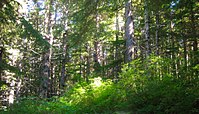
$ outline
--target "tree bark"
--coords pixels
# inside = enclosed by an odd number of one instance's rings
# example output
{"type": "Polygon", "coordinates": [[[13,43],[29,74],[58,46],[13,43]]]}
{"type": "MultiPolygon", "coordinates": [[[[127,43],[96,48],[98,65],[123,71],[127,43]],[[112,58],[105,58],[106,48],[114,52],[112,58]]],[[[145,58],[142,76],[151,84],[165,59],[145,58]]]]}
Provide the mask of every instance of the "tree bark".
{"type": "MultiPolygon", "coordinates": [[[[115,53],[115,61],[118,61],[119,57],[119,47],[118,43],[119,37],[119,22],[118,11],[117,9],[116,16],[116,21],[115,19],[116,23],[116,26],[115,24],[116,30],[116,37],[115,35],[116,39],[115,42],[116,40],[115,53]]],[[[118,72],[119,74],[119,64],[117,63],[115,67],[115,71],[114,74],[116,79],[118,79],[118,74],[119,76],[118,72]]]]}
{"type": "Polygon", "coordinates": [[[199,59],[197,59],[198,57],[197,53],[198,49],[197,34],[196,30],[196,26],[194,12],[193,6],[194,4],[192,1],[190,10],[191,14],[191,21],[192,35],[193,39],[192,37],[193,41],[193,53],[194,51],[193,55],[194,53],[193,58],[193,65],[194,67],[197,63],[199,59]]]}
{"type": "Polygon", "coordinates": [[[88,76],[89,76],[91,71],[90,68],[90,61],[91,49],[88,43],[86,44],[86,48],[88,55],[86,57],[87,64],[86,71],[87,77],[86,75],[86,80],[88,83],[89,79],[88,81],[88,76]]]}
{"type": "Polygon", "coordinates": [[[155,37],[156,41],[156,55],[159,55],[159,28],[160,30],[159,17],[160,17],[158,13],[160,12],[157,12],[156,15],[156,30],[155,35],[156,39],[155,37]]]}
{"type": "MultiPolygon", "coordinates": [[[[94,60],[94,71],[97,73],[99,73],[100,68],[99,70],[100,64],[100,45],[99,47],[100,43],[99,38],[99,31],[100,33],[99,28],[100,30],[99,26],[100,28],[99,20],[100,22],[100,17],[98,11],[96,14],[96,18],[95,16],[96,20],[96,32],[94,44],[94,52],[93,56],[94,60]]],[[[98,5],[97,7],[96,5],[96,11],[98,9],[98,5]]],[[[95,1],[98,2],[98,1],[99,0],[95,1]]],[[[97,5],[97,3],[95,4],[97,5]]]]}
{"type": "Polygon", "coordinates": [[[67,0],[65,3],[65,11],[63,13],[64,16],[66,16],[66,19],[64,20],[65,30],[66,30],[64,34],[63,35],[63,45],[62,43],[63,47],[63,54],[64,52],[63,57],[62,63],[61,74],[60,85],[61,87],[59,88],[63,89],[66,85],[65,83],[66,79],[66,68],[68,53],[67,55],[68,45],[68,31],[69,33],[68,26],[68,17],[69,11],[68,7],[69,1],[67,0]]]}
{"type": "Polygon", "coordinates": [[[148,0],[144,0],[144,11],[145,25],[145,33],[146,47],[146,56],[149,56],[151,52],[150,41],[150,36],[149,29],[150,31],[149,21],[149,17],[148,4],[148,0]]]}
{"type": "Polygon", "coordinates": [[[0,80],[1,82],[2,69],[3,62],[3,58],[4,48],[2,47],[0,47],[0,80]]]}
{"type": "Polygon", "coordinates": [[[135,51],[134,48],[135,50],[135,46],[134,31],[134,25],[132,11],[132,4],[131,0],[127,0],[129,1],[126,1],[125,6],[125,21],[126,19],[125,24],[125,35],[126,45],[125,43],[126,47],[125,58],[125,63],[127,63],[131,61],[132,61],[132,57],[135,51]]]}
{"type": "Polygon", "coordinates": [[[67,62],[67,44],[66,46],[67,42],[67,35],[66,34],[68,33],[65,33],[64,37],[63,35],[63,51],[64,51],[62,63],[61,74],[61,76],[60,83],[61,88],[62,90],[65,85],[66,75],[66,66],[65,66],[67,62]]]}
{"type": "MultiPolygon", "coordinates": [[[[43,98],[47,98],[49,95],[49,89],[51,73],[50,68],[51,70],[51,61],[52,49],[51,47],[47,49],[44,54],[43,59],[43,69],[42,73],[43,73],[42,75],[41,90],[40,96],[43,98]]],[[[47,40],[52,46],[53,38],[51,34],[52,31],[50,30],[52,29],[51,18],[52,14],[51,13],[51,9],[53,1],[51,0],[50,0],[48,4],[47,3],[46,8],[47,12],[46,10],[45,20],[46,18],[45,23],[45,34],[46,32],[45,40],[47,40]]]]}

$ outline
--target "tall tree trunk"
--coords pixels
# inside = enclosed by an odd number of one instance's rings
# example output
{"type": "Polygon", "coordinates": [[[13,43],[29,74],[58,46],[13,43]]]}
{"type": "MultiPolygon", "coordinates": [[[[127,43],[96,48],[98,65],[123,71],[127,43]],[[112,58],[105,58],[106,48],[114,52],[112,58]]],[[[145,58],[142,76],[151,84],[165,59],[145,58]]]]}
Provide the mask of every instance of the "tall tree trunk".
{"type": "MultiPolygon", "coordinates": [[[[99,44],[100,46],[99,37],[99,30],[100,24],[99,26],[100,17],[98,11],[97,11],[96,15],[95,19],[96,17],[96,32],[94,44],[94,56],[93,54],[94,58],[94,69],[96,73],[100,73],[99,72],[100,68],[99,70],[100,64],[100,48],[99,44]]],[[[96,10],[98,10],[98,3],[96,3],[97,7],[96,5],[96,10]]],[[[98,1],[99,0],[95,1],[98,2],[98,1]]]]}
{"type": "MultiPolygon", "coordinates": [[[[1,74],[2,76],[2,71],[3,59],[4,48],[3,47],[0,47],[0,81],[2,81],[1,78],[2,80],[1,74]]],[[[1,46],[1,42],[0,41],[0,46],[1,46]]]]}
{"type": "Polygon", "coordinates": [[[86,80],[88,83],[89,79],[88,81],[88,76],[89,76],[91,71],[90,70],[90,61],[91,49],[89,45],[89,43],[86,44],[86,48],[88,55],[86,57],[86,62],[87,60],[86,65],[87,63],[86,70],[86,75],[87,73],[86,80]]]}
{"type": "Polygon", "coordinates": [[[131,0],[127,0],[129,1],[126,1],[125,6],[125,21],[126,19],[125,24],[125,35],[126,45],[125,43],[126,47],[125,58],[125,62],[127,63],[131,61],[132,61],[132,55],[133,55],[135,50],[134,49],[135,45],[134,32],[134,25],[132,11],[132,4],[131,0]]]}
{"type": "MultiPolygon", "coordinates": [[[[56,66],[56,61],[52,61],[51,59],[50,64],[51,65],[50,69],[51,67],[50,72],[51,70],[50,75],[51,73],[50,82],[50,97],[58,94],[57,93],[57,92],[55,88],[56,88],[56,77],[55,72],[57,65],[56,66]]],[[[51,26],[56,26],[57,22],[57,17],[58,17],[57,13],[58,9],[58,1],[55,0],[54,3],[54,7],[53,5],[54,9],[54,15],[53,13],[54,17],[52,24],[54,24],[51,26]]],[[[51,55],[50,53],[51,57],[49,58],[52,58],[53,54],[53,48],[50,48],[51,55]]],[[[51,40],[51,45],[53,45],[54,36],[52,35],[51,40]]],[[[55,28],[55,31],[57,31],[57,28],[55,28]]],[[[50,33],[52,34],[52,32],[50,33]]]]}
{"type": "Polygon", "coordinates": [[[187,40],[184,36],[183,41],[183,45],[184,59],[184,64],[186,71],[187,69],[187,40]]]}
{"type": "MultiPolygon", "coordinates": [[[[119,37],[119,22],[118,11],[117,9],[116,16],[116,23],[115,28],[116,26],[116,38],[115,42],[116,40],[115,53],[115,61],[118,61],[119,57],[119,47],[118,43],[119,37]]],[[[116,79],[118,78],[119,68],[119,64],[117,63],[115,67],[115,71],[114,75],[116,79]]]]}
{"type": "Polygon", "coordinates": [[[64,51],[63,56],[62,64],[61,73],[60,86],[60,87],[62,90],[64,86],[65,87],[66,74],[66,70],[67,56],[67,46],[68,48],[67,43],[67,34],[66,32],[63,36],[63,53],[64,51]]]}
{"type": "Polygon", "coordinates": [[[193,46],[193,53],[194,51],[193,55],[194,53],[193,58],[193,66],[195,66],[199,60],[198,58],[197,60],[198,56],[197,54],[198,48],[198,44],[197,40],[198,36],[197,38],[196,26],[194,12],[193,6],[194,4],[192,1],[190,10],[191,14],[191,26],[192,32],[193,46]]]}
{"type": "Polygon", "coordinates": [[[105,60],[106,56],[106,51],[105,50],[106,46],[105,43],[102,47],[102,59],[103,57],[102,64],[102,76],[106,76],[105,66],[106,64],[105,60]]]}
{"type": "Polygon", "coordinates": [[[150,36],[149,29],[150,31],[149,20],[149,15],[148,4],[148,0],[144,0],[144,11],[145,25],[145,32],[146,46],[146,56],[149,56],[151,52],[150,41],[150,36]]]}
{"type": "Polygon", "coordinates": [[[171,13],[170,24],[170,31],[171,45],[171,56],[172,62],[171,71],[173,74],[173,76],[176,76],[176,60],[175,47],[175,39],[173,35],[174,31],[173,33],[174,24],[173,21],[173,17],[171,13]]]}
{"type": "MultiPolygon", "coordinates": [[[[51,47],[47,49],[44,54],[43,59],[43,69],[42,73],[43,73],[42,75],[41,90],[40,96],[44,98],[47,98],[49,95],[49,89],[51,73],[50,68],[51,70],[51,59],[52,51],[51,47]]],[[[53,4],[52,0],[49,0],[51,1],[47,1],[49,2],[46,6],[46,8],[47,12],[46,10],[45,20],[46,18],[45,23],[45,31],[46,35],[45,38],[49,43],[50,44],[52,45],[53,39],[53,38],[51,34],[52,30],[51,32],[52,26],[51,19],[52,13],[51,15],[52,2],[53,4]]]]}
{"type": "Polygon", "coordinates": [[[159,32],[160,26],[159,19],[160,15],[159,17],[159,12],[157,12],[156,15],[156,30],[155,34],[156,44],[156,55],[159,55],[159,32]]]}
{"type": "Polygon", "coordinates": [[[80,45],[80,49],[79,60],[79,74],[81,79],[82,75],[82,60],[83,62],[82,57],[82,48],[81,50],[82,47],[80,45]]]}
{"type": "Polygon", "coordinates": [[[61,74],[60,85],[61,87],[59,88],[63,89],[64,86],[65,88],[66,74],[66,68],[68,53],[67,55],[68,45],[68,17],[69,11],[68,7],[69,1],[67,0],[65,3],[65,12],[64,10],[63,15],[67,18],[64,20],[65,30],[66,30],[64,34],[63,35],[63,45],[62,43],[63,47],[63,54],[64,52],[63,57],[62,63],[61,74]]]}

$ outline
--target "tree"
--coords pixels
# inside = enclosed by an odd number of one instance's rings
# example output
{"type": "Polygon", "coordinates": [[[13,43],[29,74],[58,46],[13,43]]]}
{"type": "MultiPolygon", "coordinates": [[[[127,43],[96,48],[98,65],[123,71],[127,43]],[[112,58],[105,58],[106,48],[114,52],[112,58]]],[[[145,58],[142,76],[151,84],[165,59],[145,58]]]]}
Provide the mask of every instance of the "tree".
{"type": "Polygon", "coordinates": [[[146,56],[149,56],[151,52],[150,45],[151,45],[150,42],[150,36],[149,32],[150,30],[149,21],[149,17],[148,4],[148,0],[144,0],[144,11],[145,25],[145,32],[146,46],[146,56]]]}
{"type": "Polygon", "coordinates": [[[126,47],[125,58],[125,62],[127,63],[131,61],[132,61],[132,57],[135,52],[135,43],[136,45],[135,41],[136,42],[134,38],[134,24],[133,19],[132,8],[132,4],[131,0],[129,0],[125,2],[125,21],[126,19],[125,24],[125,33],[126,47]]]}
{"type": "Polygon", "coordinates": [[[27,9],[26,13],[18,12],[18,3],[13,0],[5,0],[0,3],[0,65],[1,85],[7,88],[3,93],[7,92],[11,103],[16,99],[29,96],[36,96],[44,98],[49,98],[55,95],[59,95],[64,94],[67,90],[75,85],[89,84],[93,78],[98,77],[105,79],[117,80],[118,83],[120,79],[120,72],[124,72],[122,67],[128,64],[128,69],[133,71],[137,64],[141,74],[144,75],[156,77],[162,81],[164,76],[175,76],[175,79],[194,80],[198,77],[198,72],[197,68],[198,62],[198,21],[197,19],[198,9],[196,0],[104,0],[37,0],[26,0],[27,5],[27,9]],[[138,64],[134,63],[141,62],[138,64]]]}

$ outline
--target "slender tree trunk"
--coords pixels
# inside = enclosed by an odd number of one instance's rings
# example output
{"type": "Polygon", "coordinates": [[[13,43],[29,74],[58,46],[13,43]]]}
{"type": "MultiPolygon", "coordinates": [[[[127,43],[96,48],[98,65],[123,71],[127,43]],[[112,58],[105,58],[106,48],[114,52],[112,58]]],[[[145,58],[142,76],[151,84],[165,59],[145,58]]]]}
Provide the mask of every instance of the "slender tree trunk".
{"type": "MultiPolygon", "coordinates": [[[[116,16],[116,27],[115,25],[116,29],[116,40],[115,53],[115,61],[118,61],[119,57],[119,46],[118,48],[119,44],[118,46],[119,34],[119,22],[118,11],[117,9],[116,16]]],[[[114,73],[116,80],[118,78],[119,68],[119,64],[117,63],[115,67],[115,73],[114,73]]]]}
{"type": "Polygon", "coordinates": [[[182,37],[184,37],[183,40],[183,49],[184,57],[184,61],[185,73],[187,70],[187,40],[185,36],[182,37]]]}
{"type": "MultiPolygon", "coordinates": [[[[197,42],[198,38],[198,35],[197,37],[198,32],[196,27],[197,25],[195,21],[195,17],[194,8],[193,7],[194,3],[192,2],[190,10],[192,11],[190,11],[191,13],[191,27],[192,31],[193,43],[193,56],[191,65],[194,67],[198,64],[199,64],[199,60],[198,55],[199,54],[198,51],[198,40],[197,42]]],[[[198,73],[199,75],[199,71],[192,72],[193,74],[191,75],[196,76],[193,78],[199,78],[198,73]]]]}
{"type": "MultiPolygon", "coordinates": [[[[65,87],[66,71],[66,66],[65,68],[66,62],[66,55],[64,55],[64,57],[62,61],[61,75],[60,83],[60,87],[62,90],[64,86],[65,87]]],[[[65,50],[65,52],[66,52],[66,51],[65,50]]]]}
{"type": "Polygon", "coordinates": [[[125,62],[127,63],[131,61],[132,61],[132,57],[134,53],[135,42],[134,37],[134,25],[132,11],[132,4],[131,0],[127,0],[129,1],[126,1],[125,6],[125,21],[126,19],[125,24],[125,35],[126,45],[125,43],[126,47],[125,58],[125,62]]]}
{"type": "Polygon", "coordinates": [[[67,47],[68,49],[67,42],[67,33],[68,35],[67,30],[65,34],[64,32],[63,39],[63,52],[64,52],[63,56],[62,65],[61,71],[61,75],[60,84],[62,90],[65,85],[66,75],[66,70],[67,56],[67,47]]]}
{"type": "Polygon", "coordinates": [[[193,45],[193,53],[194,51],[193,55],[194,53],[193,58],[193,66],[195,66],[199,60],[198,58],[197,60],[198,56],[197,54],[198,48],[198,44],[197,40],[198,36],[197,38],[196,26],[194,13],[193,8],[194,3],[192,3],[191,6],[190,11],[191,9],[190,13],[191,11],[191,25],[192,31],[191,29],[192,33],[193,45]]]}
{"type": "MultiPolygon", "coordinates": [[[[50,63],[51,67],[50,66],[51,70],[50,68],[51,73],[49,74],[51,74],[50,81],[50,85],[51,83],[50,88],[50,97],[56,95],[57,93],[55,87],[56,89],[56,70],[57,64],[56,66],[56,61],[52,61],[51,59],[50,63]]],[[[54,18],[52,23],[53,25],[51,26],[55,26],[57,23],[57,16],[58,18],[57,14],[58,6],[58,1],[54,1],[54,18]]],[[[53,54],[53,49],[51,48],[50,47],[51,51],[50,49],[51,55],[50,53],[51,57],[49,58],[52,58],[53,54]]],[[[53,45],[54,36],[52,35],[51,42],[51,45],[53,45]]],[[[57,31],[57,28],[55,28],[55,31],[57,31]]],[[[52,31],[51,33],[52,34],[52,31]]]]}
{"type": "Polygon", "coordinates": [[[149,17],[148,4],[148,0],[144,0],[144,11],[145,25],[145,32],[146,46],[146,56],[149,56],[151,52],[150,41],[150,36],[149,29],[150,31],[149,21],[149,17]]]}
{"type": "Polygon", "coordinates": [[[171,45],[171,56],[172,62],[171,71],[175,77],[176,75],[176,62],[175,49],[175,39],[173,35],[174,31],[173,33],[174,24],[173,21],[173,17],[171,13],[170,24],[170,31],[171,45]]]}
{"type": "MultiPolygon", "coordinates": [[[[67,55],[68,45],[68,30],[66,30],[66,31],[63,35],[63,54],[64,52],[63,57],[62,63],[61,74],[60,85],[61,87],[59,88],[63,89],[64,86],[65,88],[66,74],[66,68],[68,53],[67,55]]],[[[66,15],[65,23],[64,21],[65,29],[68,29],[68,17],[69,11],[68,7],[69,1],[66,1],[65,10],[63,14],[65,17],[66,15]]]]}
{"type": "Polygon", "coordinates": [[[155,34],[156,42],[156,55],[159,55],[159,28],[160,30],[159,17],[160,17],[158,13],[160,12],[156,13],[156,30],[155,34]]]}
{"type": "Polygon", "coordinates": [[[90,59],[91,49],[88,43],[86,44],[86,48],[88,55],[86,57],[86,62],[87,60],[86,65],[87,63],[86,72],[87,75],[86,78],[87,83],[89,80],[88,81],[88,76],[89,76],[91,71],[90,70],[90,59]]]}
{"type": "Polygon", "coordinates": [[[80,45],[80,49],[79,60],[79,73],[81,79],[82,76],[82,50],[80,45]]]}
{"type": "Polygon", "coordinates": [[[193,6],[191,8],[191,21],[192,25],[191,23],[192,27],[192,32],[194,33],[192,33],[194,38],[193,49],[195,51],[199,50],[198,49],[198,44],[197,40],[196,27],[195,19],[194,15],[193,6]]]}
{"type": "MultiPolygon", "coordinates": [[[[2,75],[2,71],[3,59],[4,48],[2,47],[0,47],[0,80],[1,81],[2,81],[1,78],[2,80],[2,76],[1,75],[2,75]]],[[[0,44],[1,46],[1,41],[0,44]]]]}
{"type": "MultiPolygon", "coordinates": [[[[93,54],[94,58],[94,69],[96,73],[99,73],[100,68],[99,70],[100,64],[100,58],[99,60],[100,56],[100,45],[99,47],[100,43],[98,37],[99,39],[99,28],[100,24],[99,26],[100,17],[98,11],[96,14],[96,34],[94,44],[94,56],[93,54]]],[[[98,6],[96,6],[96,11],[98,8],[98,6]]],[[[98,2],[98,1],[99,0],[95,1],[98,2]]]]}
{"type": "Polygon", "coordinates": [[[102,67],[103,65],[102,69],[103,67],[102,72],[102,76],[106,76],[105,65],[106,65],[105,60],[106,55],[105,57],[105,50],[106,46],[105,43],[102,47],[102,56],[103,60],[102,61],[102,67]]]}

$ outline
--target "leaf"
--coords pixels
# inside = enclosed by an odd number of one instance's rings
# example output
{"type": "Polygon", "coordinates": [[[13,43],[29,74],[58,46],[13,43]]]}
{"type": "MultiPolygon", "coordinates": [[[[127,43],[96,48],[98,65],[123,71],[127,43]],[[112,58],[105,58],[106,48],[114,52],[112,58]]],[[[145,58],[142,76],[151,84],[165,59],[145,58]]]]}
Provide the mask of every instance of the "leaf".
{"type": "Polygon", "coordinates": [[[36,38],[36,44],[37,42],[39,46],[43,46],[43,48],[50,48],[50,44],[44,39],[43,40],[43,36],[38,32],[40,31],[35,30],[31,24],[26,20],[23,18],[21,19],[21,23],[24,28],[26,33],[29,33],[32,37],[36,38]]]}

